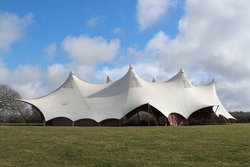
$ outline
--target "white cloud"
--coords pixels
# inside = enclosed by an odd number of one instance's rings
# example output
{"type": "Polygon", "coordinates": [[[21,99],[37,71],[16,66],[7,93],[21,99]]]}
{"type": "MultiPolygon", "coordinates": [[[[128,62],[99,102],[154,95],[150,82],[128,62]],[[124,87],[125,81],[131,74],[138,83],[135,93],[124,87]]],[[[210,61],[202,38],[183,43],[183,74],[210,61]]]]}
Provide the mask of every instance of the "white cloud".
{"type": "Polygon", "coordinates": [[[76,75],[78,77],[82,79],[83,80],[89,80],[92,75],[95,71],[95,68],[92,66],[83,65],[83,66],[75,64],[61,64],[57,63],[55,64],[51,64],[53,65],[49,66],[45,76],[45,82],[49,87],[48,86],[49,91],[52,91],[60,86],[66,80],[68,76],[70,71],[73,71],[76,75]]]}
{"type": "Polygon", "coordinates": [[[124,29],[120,28],[121,27],[116,27],[115,29],[114,27],[113,34],[116,35],[120,35],[124,33],[124,29]]]}
{"type": "Polygon", "coordinates": [[[53,91],[64,83],[67,78],[69,74],[70,70],[73,70],[77,76],[84,80],[89,78],[94,72],[94,67],[83,66],[79,66],[74,64],[61,64],[57,63],[52,65],[48,67],[47,71],[43,72],[37,65],[20,65],[15,69],[9,70],[1,60],[0,63],[0,84],[4,84],[9,85],[19,92],[23,98],[36,98],[47,94],[53,91]]]}
{"type": "Polygon", "coordinates": [[[9,77],[11,81],[11,83],[19,84],[23,84],[29,81],[35,82],[39,80],[42,75],[42,71],[41,73],[39,66],[35,65],[20,65],[14,70],[16,71],[12,71],[10,76],[9,77]]]}
{"type": "Polygon", "coordinates": [[[171,0],[138,0],[137,5],[137,20],[139,24],[139,29],[144,30],[160,21],[163,17],[164,18],[170,5],[175,1],[171,0]]]}
{"type": "Polygon", "coordinates": [[[160,31],[151,39],[150,40],[147,44],[146,47],[146,51],[150,51],[148,52],[155,51],[160,51],[167,45],[169,41],[169,37],[162,31],[160,31]]]}
{"type": "MultiPolygon", "coordinates": [[[[159,80],[163,81],[167,80],[167,76],[169,76],[160,65],[156,62],[152,63],[153,62],[138,62],[132,65],[132,66],[138,74],[141,77],[145,80],[149,82],[151,82],[153,78],[159,79],[159,80]]],[[[113,80],[115,80],[119,79],[125,75],[129,68],[128,64],[123,66],[115,67],[111,68],[107,67],[107,66],[96,72],[98,73],[94,76],[100,80],[104,80],[105,77],[108,76],[113,80]]],[[[171,73],[170,77],[172,75],[171,73]]]]}
{"type": "Polygon", "coordinates": [[[164,81],[168,79],[169,74],[162,68],[158,62],[143,62],[145,63],[140,62],[136,64],[135,63],[134,67],[136,71],[137,71],[139,75],[143,77],[143,79],[147,80],[148,81],[152,81],[153,77],[154,78],[158,80],[164,81]]]}
{"type": "Polygon", "coordinates": [[[109,42],[102,37],[94,37],[92,38],[87,36],[81,35],[77,37],[69,36],[68,36],[63,40],[62,45],[62,46],[64,50],[76,64],[85,65],[89,65],[87,66],[93,65],[93,66],[99,63],[112,60],[117,54],[120,46],[120,42],[119,39],[113,39],[109,42]]]}
{"type": "Polygon", "coordinates": [[[91,78],[92,80],[92,76],[95,72],[95,66],[87,65],[76,65],[71,69],[73,69],[75,74],[80,78],[83,80],[90,81],[91,78]]]}
{"type": "Polygon", "coordinates": [[[87,26],[89,27],[93,27],[97,25],[101,20],[101,17],[96,17],[98,16],[94,17],[89,17],[86,22],[87,26]]]}
{"type": "Polygon", "coordinates": [[[60,64],[56,63],[58,64],[52,64],[52,65],[48,67],[46,74],[46,79],[49,86],[50,84],[51,90],[52,91],[54,89],[58,88],[62,83],[66,80],[70,70],[70,67],[66,65],[60,64]]]}
{"type": "Polygon", "coordinates": [[[14,70],[9,70],[2,61],[1,63],[0,61],[0,75],[1,73],[0,83],[7,84],[11,83],[19,85],[20,84],[22,84],[28,81],[37,81],[42,76],[40,70],[38,66],[34,65],[20,65],[14,70]]]}
{"type": "Polygon", "coordinates": [[[5,84],[7,83],[6,79],[7,80],[6,78],[10,77],[8,75],[8,71],[9,71],[4,63],[1,59],[0,57],[0,77],[1,75],[0,79],[0,83],[5,84]]]}
{"type": "Polygon", "coordinates": [[[110,80],[116,80],[122,77],[128,70],[128,66],[125,65],[125,66],[118,67],[114,68],[110,68],[106,66],[104,67],[100,70],[99,69],[95,75],[96,78],[101,81],[104,81],[104,77],[105,79],[107,75],[108,76],[112,79],[110,80]]]}
{"type": "Polygon", "coordinates": [[[6,51],[10,51],[11,45],[22,37],[24,32],[28,25],[30,25],[33,20],[33,15],[34,14],[30,13],[24,17],[22,17],[22,18],[15,14],[6,12],[0,12],[0,50],[6,51]]]}
{"type": "MultiPolygon", "coordinates": [[[[35,65],[20,65],[15,69],[11,70],[6,67],[5,63],[0,60],[0,83],[10,85],[19,92],[25,98],[34,98],[45,95],[49,93],[57,88],[65,81],[71,69],[75,74],[83,80],[87,80],[92,79],[93,74],[95,70],[96,64],[113,59],[117,53],[119,49],[120,44],[119,40],[115,39],[108,42],[104,38],[100,37],[96,37],[92,38],[85,36],[80,36],[78,37],[66,37],[62,43],[63,49],[68,53],[70,57],[73,61],[67,64],[63,64],[57,63],[50,65],[46,71],[42,71],[39,66],[35,65]]],[[[48,56],[53,56],[54,52],[57,47],[55,43],[52,43],[45,48],[45,53],[47,50],[48,56]]]]}
{"type": "Polygon", "coordinates": [[[47,86],[44,85],[43,86],[41,81],[35,81],[31,82],[32,81],[28,82],[27,82],[20,85],[12,84],[10,84],[12,88],[16,90],[21,94],[22,98],[26,99],[33,98],[37,98],[42,96],[48,93],[48,92],[47,86]]]}
{"type": "Polygon", "coordinates": [[[44,49],[44,51],[47,57],[51,58],[55,57],[57,49],[57,44],[55,42],[48,44],[44,49]]]}
{"type": "Polygon", "coordinates": [[[0,61],[0,76],[1,74],[0,80],[0,84],[4,84],[9,85],[19,92],[23,97],[27,98],[36,97],[40,95],[43,95],[46,90],[46,88],[41,86],[41,81],[40,79],[42,78],[43,74],[38,66],[34,65],[19,65],[16,69],[12,70],[10,70],[6,67],[4,63],[0,61]]]}

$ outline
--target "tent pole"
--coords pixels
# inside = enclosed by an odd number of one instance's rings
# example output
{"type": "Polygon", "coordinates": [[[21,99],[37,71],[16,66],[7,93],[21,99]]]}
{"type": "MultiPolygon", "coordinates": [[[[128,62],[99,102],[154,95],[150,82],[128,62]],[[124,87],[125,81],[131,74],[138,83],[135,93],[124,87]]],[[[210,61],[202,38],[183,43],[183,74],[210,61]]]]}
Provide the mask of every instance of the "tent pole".
{"type": "Polygon", "coordinates": [[[20,111],[19,109],[15,101],[16,100],[10,99],[11,100],[12,100],[15,105],[15,106],[17,110],[21,115],[23,118],[25,124],[26,122],[26,120],[22,112],[21,113],[21,109],[20,111]]]}
{"type": "Polygon", "coordinates": [[[214,110],[215,115],[219,107],[219,105],[217,105],[217,107],[215,111],[214,110]]]}
{"type": "Polygon", "coordinates": [[[3,126],[5,126],[7,114],[7,112],[8,111],[4,110],[5,112],[3,124],[3,126]]]}
{"type": "Polygon", "coordinates": [[[156,123],[157,127],[158,125],[158,120],[154,114],[150,106],[149,106],[153,116],[154,116],[156,123]]]}
{"type": "Polygon", "coordinates": [[[227,121],[225,117],[223,116],[222,116],[224,120],[224,123],[227,124],[227,121]]]}
{"type": "Polygon", "coordinates": [[[150,126],[149,121],[149,116],[150,118],[149,111],[149,103],[147,103],[148,115],[148,126],[150,126]]]}
{"type": "Polygon", "coordinates": [[[153,112],[149,104],[148,103],[148,108],[151,113],[153,116],[157,126],[158,126],[158,122],[156,117],[153,112]]]}
{"type": "Polygon", "coordinates": [[[138,126],[140,124],[140,120],[139,111],[137,113],[138,122],[138,126]]]}

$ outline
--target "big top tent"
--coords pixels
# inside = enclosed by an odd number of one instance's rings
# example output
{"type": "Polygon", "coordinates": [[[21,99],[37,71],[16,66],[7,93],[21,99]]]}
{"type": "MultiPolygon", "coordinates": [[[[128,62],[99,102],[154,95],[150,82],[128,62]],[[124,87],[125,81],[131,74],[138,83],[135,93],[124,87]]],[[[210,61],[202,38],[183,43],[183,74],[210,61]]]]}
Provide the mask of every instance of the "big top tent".
{"type": "Polygon", "coordinates": [[[216,92],[215,83],[214,81],[204,86],[195,86],[190,83],[182,69],[174,76],[165,82],[148,82],[144,80],[137,74],[132,66],[130,66],[127,73],[121,78],[116,81],[111,81],[108,77],[106,83],[99,84],[91,83],[81,80],[72,72],[70,72],[69,76],[65,82],[57,89],[48,95],[35,99],[25,100],[27,99],[22,99],[21,101],[28,103],[40,111],[43,117],[44,121],[47,125],[125,125],[131,117],[137,114],[138,120],[142,119],[138,113],[140,111],[145,111],[148,116],[152,117],[156,125],[188,125],[190,117],[197,118],[206,118],[212,114],[225,119],[234,119],[222,104],[216,92]]]}

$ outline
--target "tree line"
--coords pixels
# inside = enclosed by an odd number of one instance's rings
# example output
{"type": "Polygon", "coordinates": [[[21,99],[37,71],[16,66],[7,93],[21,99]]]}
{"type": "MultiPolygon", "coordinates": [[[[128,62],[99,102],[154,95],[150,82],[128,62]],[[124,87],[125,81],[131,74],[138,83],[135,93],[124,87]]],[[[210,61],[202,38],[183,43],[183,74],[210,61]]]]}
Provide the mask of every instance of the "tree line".
{"type": "Polygon", "coordinates": [[[17,100],[22,98],[21,97],[21,96],[18,92],[7,85],[0,85],[0,123],[4,124],[7,123],[39,123],[43,122],[41,114],[32,106],[20,101],[17,100]]]}
{"type": "Polygon", "coordinates": [[[233,116],[233,117],[237,119],[237,122],[242,123],[250,123],[250,112],[236,111],[232,112],[229,113],[233,116]]]}

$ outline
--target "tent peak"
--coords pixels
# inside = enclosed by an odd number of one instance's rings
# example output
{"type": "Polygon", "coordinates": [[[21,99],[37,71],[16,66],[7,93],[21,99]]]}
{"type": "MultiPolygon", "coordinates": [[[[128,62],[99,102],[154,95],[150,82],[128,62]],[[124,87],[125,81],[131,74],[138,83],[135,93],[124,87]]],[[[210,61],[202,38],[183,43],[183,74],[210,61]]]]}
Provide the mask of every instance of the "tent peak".
{"type": "Polygon", "coordinates": [[[140,87],[141,85],[141,83],[140,82],[144,79],[142,79],[138,76],[136,72],[133,68],[132,65],[129,65],[129,69],[126,75],[124,76],[128,77],[129,81],[129,87],[140,87]]]}
{"type": "Polygon", "coordinates": [[[108,83],[112,81],[108,75],[106,78],[106,83],[108,83]]]}
{"type": "Polygon", "coordinates": [[[168,80],[164,82],[179,81],[181,81],[182,82],[184,87],[187,88],[191,88],[192,86],[192,85],[189,81],[186,75],[185,74],[184,70],[183,69],[182,67],[179,72],[171,78],[168,80]]]}
{"type": "Polygon", "coordinates": [[[154,77],[152,80],[152,83],[155,83],[156,81],[154,77]]]}
{"type": "Polygon", "coordinates": [[[207,84],[206,85],[216,84],[214,83],[216,82],[214,78],[207,84]]]}
{"type": "Polygon", "coordinates": [[[211,83],[215,83],[217,81],[213,78],[211,81],[211,83]]]}
{"type": "Polygon", "coordinates": [[[179,72],[180,73],[184,73],[184,71],[182,67],[179,72]]]}
{"type": "Polygon", "coordinates": [[[73,71],[74,70],[70,70],[69,76],[70,75],[75,75],[73,71]]]}

